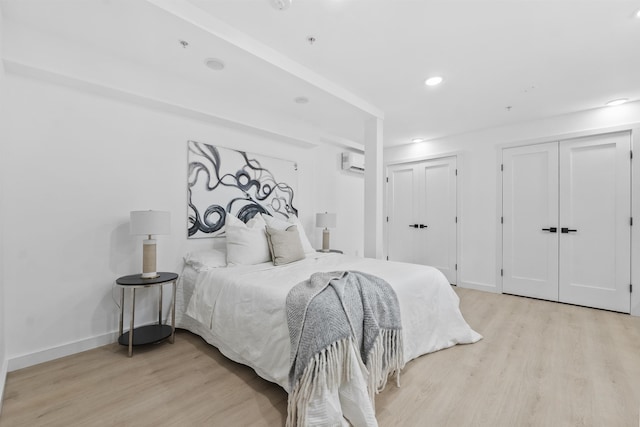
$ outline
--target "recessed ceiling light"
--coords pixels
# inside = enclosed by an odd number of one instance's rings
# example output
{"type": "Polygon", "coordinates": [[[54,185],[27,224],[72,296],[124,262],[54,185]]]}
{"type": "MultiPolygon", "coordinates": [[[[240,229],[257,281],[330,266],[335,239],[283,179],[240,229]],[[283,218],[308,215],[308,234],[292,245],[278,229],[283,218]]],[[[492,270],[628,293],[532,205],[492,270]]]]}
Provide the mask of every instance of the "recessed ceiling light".
{"type": "Polygon", "coordinates": [[[309,100],[307,97],[302,96],[294,98],[294,102],[298,104],[306,104],[310,101],[309,100]]]}
{"type": "Polygon", "coordinates": [[[204,61],[206,66],[212,69],[217,71],[221,70],[225,68],[225,65],[223,61],[219,59],[215,58],[209,58],[204,61]]]}
{"type": "Polygon", "coordinates": [[[425,139],[423,138],[413,138],[411,141],[411,142],[416,143],[420,143],[425,141],[425,139]]]}
{"type": "Polygon", "coordinates": [[[443,81],[443,78],[439,76],[434,76],[425,80],[425,84],[428,86],[435,86],[439,84],[443,81]]]}
{"type": "Polygon", "coordinates": [[[623,99],[618,99],[610,101],[606,103],[606,106],[616,106],[621,105],[627,102],[629,100],[625,98],[621,98],[623,99]]]}
{"type": "Polygon", "coordinates": [[[285,10],[289,8],[291,6],[292,0],[271,0],[271,3],[273,7],[279,10],[285,10]]]}

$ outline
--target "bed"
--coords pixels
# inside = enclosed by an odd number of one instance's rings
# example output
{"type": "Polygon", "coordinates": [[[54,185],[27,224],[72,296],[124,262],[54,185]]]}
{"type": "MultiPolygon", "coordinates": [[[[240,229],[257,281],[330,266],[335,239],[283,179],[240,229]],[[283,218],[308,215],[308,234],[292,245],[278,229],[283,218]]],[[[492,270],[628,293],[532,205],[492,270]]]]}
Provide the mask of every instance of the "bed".
{"type": "MultiPolygon", "coordinates": [[[[290,289],[316,272],[343,271],[362,271],[382,278],[392,286],[397,296],[402,320],[403,356],[405,363],[421,355],[456,345],[476,342],[482,337],[468,326],[459,309],[459,299],[442,273],[432,267],[349,256],[335,253],[307,253],[305,259],[275,267],[271,261],[252,265],[238,265],[218,268],[191,262],[186,262],[178,287],[176,302],[176,327],[192,331],[217,348],[228,358],[251,367],[263,378],[280,385],[289,393],[290,341],[286,317],[285,302],[290,289]]],[[[376,426],[375,409],[367,396],[365,380],[360,374],[354,374],[352,380],[337,390],[324,389],[316,394],[308,409],[307,425],[349,425],[345,418],[354,426],[376,426]]]]}

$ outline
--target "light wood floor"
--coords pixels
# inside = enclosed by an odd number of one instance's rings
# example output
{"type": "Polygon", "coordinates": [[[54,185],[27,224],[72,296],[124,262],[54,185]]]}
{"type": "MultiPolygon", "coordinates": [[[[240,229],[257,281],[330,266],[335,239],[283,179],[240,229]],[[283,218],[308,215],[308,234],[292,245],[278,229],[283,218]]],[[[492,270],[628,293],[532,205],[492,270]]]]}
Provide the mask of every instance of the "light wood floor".
{"type": "MultiPolygon", "coordinates": [[[[393,380],[379,396],[376,403],[380,426],[639,426],[640,392],[640,319],[620,314],[511,296],[456,289],[461,298],[461,307],[467,321],[486,338],[476,344],[459,346],[421,357],[409,363],[402,374],[402,388],[396,388],[393,380]]],[[[250,369],[227,360],[215,349],[188,332],[178,332],[175,345],[163,343],[151,347],[134,349],[134,358],[126,358],[126,348],[114,344],[8,374],[0,426],[99,426],[124,425],[147,426],[283,426],[286,415],[286,393],[280,388],[261,379],[250,369]]]]}

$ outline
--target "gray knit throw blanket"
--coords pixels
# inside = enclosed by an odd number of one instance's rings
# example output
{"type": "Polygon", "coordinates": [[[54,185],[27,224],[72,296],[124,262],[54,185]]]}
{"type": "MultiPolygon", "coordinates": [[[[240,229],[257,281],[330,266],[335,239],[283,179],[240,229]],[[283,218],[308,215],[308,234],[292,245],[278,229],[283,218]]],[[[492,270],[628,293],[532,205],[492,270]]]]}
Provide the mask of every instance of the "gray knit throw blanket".
{"type": "Polygon", "coordinates": [[[317,389],[326,387],[335,391],[342,383],[351,380],[352,347],[361,365],[364,363],[368,372],[367,382],[369,395],[373,406],[375,394],[383,389],[389,376],[396,372],[398,380],[404,364],[400,311],[396,294],[389,284],[381,278],[360,272],[351,271],[347,272],[316,273],[290,290],[286,302],[287,318],[291,343],[291,367],[289,375],[290,387],[287,426],[306,426],[306,409],[317,389]]]}

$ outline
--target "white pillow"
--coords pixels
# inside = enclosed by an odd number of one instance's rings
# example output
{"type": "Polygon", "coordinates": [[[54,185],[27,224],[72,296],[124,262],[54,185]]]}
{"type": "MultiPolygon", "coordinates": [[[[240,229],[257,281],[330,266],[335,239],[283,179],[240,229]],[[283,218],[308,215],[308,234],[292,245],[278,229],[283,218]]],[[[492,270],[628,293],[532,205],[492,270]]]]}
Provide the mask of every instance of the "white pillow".
{"type": "Polygon", "coordinates": [[[276,218],[272,216],[265,214],[261,214],[263,219],[269,227],[279,230],[285,230],[292,225],[296,225],[297,230],[299,234],[302,247],[305,253],[314,253],[315,251],[310,242],[304,231],[304,229],[297,216],[293,215],[287,219],[282,218],[276,218]]]}
{"type": "Polygon", "coordinates": [[[255,216],[245,224],[239,219],[229,214],[226,218],[225,230],[226,236],[227,258],[227,264],[251,265],[271,261],[271,257],[265,231],[266,223],[259,214],[255,216]]]}
{"type": "Polygon", "coordinates": [[[193,267],[198,272],[213,268],[224,267],[227,265],[226,254],[220,250],[210,249],[205,250],[200,250],[187,253],[184,258],[185,263],[193,267]]]}

